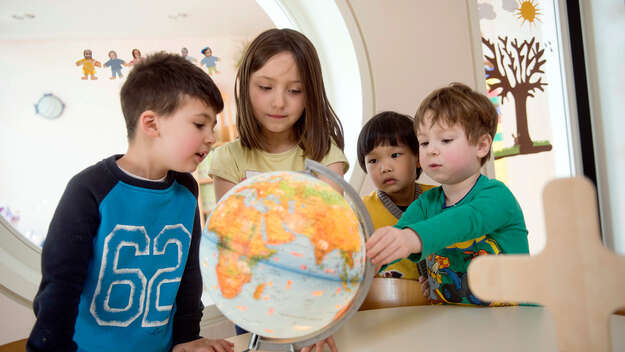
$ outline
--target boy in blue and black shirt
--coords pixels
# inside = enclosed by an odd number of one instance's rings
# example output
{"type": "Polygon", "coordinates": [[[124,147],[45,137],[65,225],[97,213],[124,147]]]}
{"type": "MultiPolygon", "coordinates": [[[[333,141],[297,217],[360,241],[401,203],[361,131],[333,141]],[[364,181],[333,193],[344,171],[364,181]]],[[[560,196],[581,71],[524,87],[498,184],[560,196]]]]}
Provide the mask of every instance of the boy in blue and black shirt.
{"type": "Polygon", "coordinates": [[[215,140],[214,129],[217,115],[223,108],[223,102],[218,89],[206,73],[180,56],[158,53],[136,64],[121,89],[121,106],[126,122],[129,144],[127,154],[111,156],[80,172],[70,180],[52,219],[42,253],[42,280],[34,302],[34,309],[37,319],[27,343],[27,351],[169,351],[174,347],[188,351],[203,347],[232,350],[232,344],[223,340],[210,340],[199,338],[199,325],[203,307],[201,302],[202,282],[199,264],[200,216],[197,208],[198,186],[191,174],[208,153],[215,140]]]}

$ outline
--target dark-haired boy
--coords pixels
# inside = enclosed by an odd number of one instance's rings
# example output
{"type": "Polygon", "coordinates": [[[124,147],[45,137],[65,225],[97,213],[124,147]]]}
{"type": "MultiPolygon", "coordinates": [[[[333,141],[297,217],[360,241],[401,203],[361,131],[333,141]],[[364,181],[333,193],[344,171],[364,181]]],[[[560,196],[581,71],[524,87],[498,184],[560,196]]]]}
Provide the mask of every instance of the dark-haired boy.
{"type": "MultiPolygon", "coordinates": [[[[417,179],[421,173],[418,156],[418,143],[413,128],[413,119],[409,116],[390,111],[386,111],[378,114],[371,118],[363,127],[358,138],[357,151],[358,160],[361,167],[370,177],[377,189],[362,199],[372,219],[374,229],[395,225],[408,206],[424,192],[434,186],[417,183],[417,179]]],[[[377,275],[381,277],[417,280],[420,277],[416,263],[404,258],[381,268],[377,275]]]]}
{"type": "Polygon", "coordinates": [[[172,348],[190,350],[204,346],[219,346],[232,351],[232,344],[223,340],[200,339],[199,324],[202,314],[201,292],[202,282],[199,266],[200,221],[197,206],[198,186],[190,174],[207,155],[215,141],[214,130],[217,115],[223,108],[223,101],[217,88],[208,75],[199,68],[178,55],[157,53],[136,64],[121,89],[121,106],[126,122],[129,145],[126,154],[111,156],[80,172],[70,180],[54,214],[42,252],[42,280],[34,302],[34,309],[37,319],[27,343],[27,351],[168,351],[172,348]]]}
{"type": "Polygon", "coordinates": [[[428,283],[425,287],[425,295],[435,302],[476,305],[499,305],[503,302],[484,302],[473,295],[468,285],[467,268],[475,257],[488,254],[525,254],[529,253],[526,228],[522,211],[514,196],[502,182],[488,178],[481,174],[481,168],[489,157],[498,119],[497,112],[488,98],[463,84],[454,83],[449,86],[433,91],[421,104],[415,116],[414,128],[419,142],[419,159],[425,174],[442,185],[425,193],[410,206],[394,227],[384,227],[376,230],[366,244],[367,256],[377,265],[408,257],[416,261],[427,258],[428,283]]]}

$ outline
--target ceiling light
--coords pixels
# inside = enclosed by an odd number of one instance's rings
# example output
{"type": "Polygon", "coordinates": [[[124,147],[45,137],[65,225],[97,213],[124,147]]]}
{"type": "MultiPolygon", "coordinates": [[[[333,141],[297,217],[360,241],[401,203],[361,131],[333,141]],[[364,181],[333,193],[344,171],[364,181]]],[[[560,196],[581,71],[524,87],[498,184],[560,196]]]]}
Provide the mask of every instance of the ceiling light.
{"type": "Polygon", "coordinates": [[[168,15],[169,18],[173,20],[183,19],[188,17],[189,15],[186,13],[178,13],[176,14],[172,14],[168,15]]]}
{"type": "Polygon", "coordinates": [[[23,20],[34,19],[35,17],[35,15],[28,13],[25,13],[21,14],[13,14],[11,17],[14,19],[19,20],[23,20]]]}

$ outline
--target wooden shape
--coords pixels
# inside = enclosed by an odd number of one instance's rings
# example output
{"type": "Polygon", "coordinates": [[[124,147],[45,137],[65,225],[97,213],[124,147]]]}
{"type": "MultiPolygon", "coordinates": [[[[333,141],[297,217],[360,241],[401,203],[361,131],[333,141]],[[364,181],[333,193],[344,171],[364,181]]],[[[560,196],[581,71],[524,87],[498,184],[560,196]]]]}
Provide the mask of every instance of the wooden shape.
{"type": "Polygon", "coordinates": [[[6,344],[0,346],[0,352],[21,352],[25,351],[27,340],[28,339],[24,339],[16,341],[6,344]]]}
{"type": "Polygon", "coordinates": [[[373,279],[368,294],[359,309],[361,311],[366,310],[395,307],[424,305],[428,304],[427,299],[423,296],[420,283],[415,280],[411,280],[392,278],[385,278],[377,277],[373,279]]]}
{"type": "Polygon", "coordinates": [[[600,240],[596,195],[593,184],[583,178],[568,178],[553,181],[546,185],[543,194],[547,239],[545,249],[536,256],[514,255],[477,257],[468,268],[468,280],[471,291],[482,300],[528,302],[538,303],[545,306],[552,314],[556,329],[556,337],[560,351],[609,351],[610,342],[608,321],[615,309],[625,306],[625,257],[617,255],[603,246],[600,240]]]}

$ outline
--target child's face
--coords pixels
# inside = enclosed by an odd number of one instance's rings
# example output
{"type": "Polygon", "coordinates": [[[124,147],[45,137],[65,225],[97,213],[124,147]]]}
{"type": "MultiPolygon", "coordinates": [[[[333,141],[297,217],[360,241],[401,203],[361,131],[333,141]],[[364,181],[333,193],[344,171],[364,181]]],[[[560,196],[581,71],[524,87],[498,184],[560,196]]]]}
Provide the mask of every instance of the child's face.
{"type": "Polygon", "coordinates": [[[458,184],[470,177],[480,173],[481,160],[487,153],[490,147],[490,141],[487,147],[479,142],[474,145],[470,143],[463,127],[458,124],[451,126],[439,123],[431,126],[431,120],[426,113],[424,121],[419,127],[416,132],[419,143],[419,158],[423,171],[434,180],[444,185],[453,185],[458,184]]]}
{"type": "Polygon", "coordinates": [[[414,192],[414,186],[416,179],[416,169],[419,165],[418,157],[412,151],[409,147],[403,144],[396,145],[398,146],[386,145],[380,145],[375,148],[365,156],[365,162],[367,173],[371,178],[377,189],[382,191],[389,195],[396,204],[398,199],[404,199],[406,195],[413,196],[405,192],[414,192]]]}
{"type": "Polygon", "coordinates": [[[208,154],[216,140],[214,129],[217,120],[214,109],[206,105],[199,98],[185,97],[182,104],[173,114],[166,116],[158,116],[157,121],[159,132],[155,141],[156,147],[155,154],[159,155],[163,168],[180,172],[193,172],[208,154]]]}
{"type": "Polygon", "coordinates": [[[257,71],[251,74],[249,90],[250,101],[255,117],[260,124],[264,135],[269,136],[285,135],[289,137],[293,137],[293,127],[304,111],[306,102],[306,97],[298,68],[291,53],[283,52],[273,56],[257,71]]]}
{"type": "Polygon", "coordinates": [[[212,51],[211,49],[206,49],[208,50],[205,50],[204,54],[207,58],[208,57],[212,55],[212,51]]]}
{"type": "Polygon", "coordinates": [[[110,52],[109,54],[109,58],[111,59],[115,59],[117,56],[115,52],[110,52]]]}

